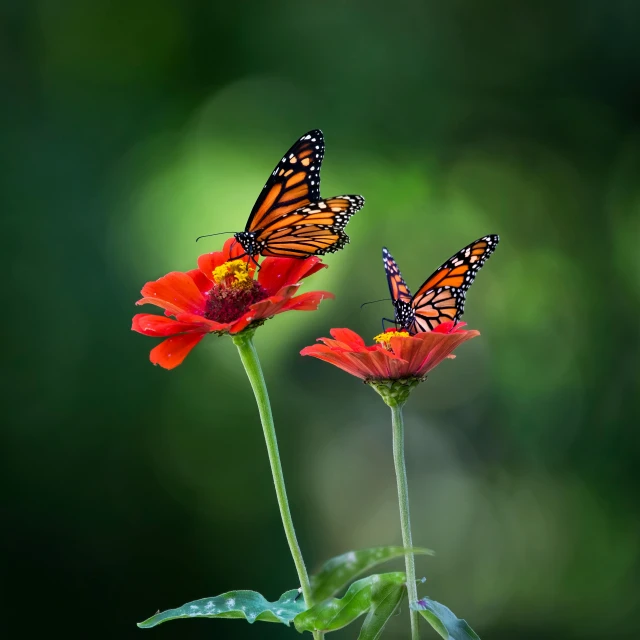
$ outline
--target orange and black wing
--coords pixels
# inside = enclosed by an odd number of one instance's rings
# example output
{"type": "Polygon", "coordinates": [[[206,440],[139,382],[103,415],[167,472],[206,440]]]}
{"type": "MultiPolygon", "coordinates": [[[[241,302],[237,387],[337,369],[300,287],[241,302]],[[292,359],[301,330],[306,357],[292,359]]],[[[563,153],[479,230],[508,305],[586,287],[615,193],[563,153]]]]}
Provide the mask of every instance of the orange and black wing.
{"type": "Polygon", "coordinates": [[[268,256],[304,258],[313,255],[321,255],[341,249],[349,242],[349,238],[343,230],[351,216],[364,206],[364,200],[361,196],[343,195],[315,202],[285,215],[257,233],[256,240],[263,246],[262,255],[268,256]]]}
{"type": "Polygon", "coordinates": [[[409,303],[412,298],[410,291],[403,278],[396,262],[388,250],[383,247],[383,262],[392,299],[394,303],[399,300],[409,303]]]}
{"type": "Polygon", "coordinates": [[[458,321],[464,310],[465,295],[485,261],[494,251],[499,241],[499,235],[490,235],[482,237],[461,250],[448,260],[426,280],[413,298],[411,303],[415,316],[413,323],[409,329],[412,334],[431,330],[446,321],[458,321]]]}
{"type": "Polygon", "coordinates": [[[274,169],[253,207],[246,225],[245,232],[254,232],[268,227],[279,220],[285,215],[320,199],[320,168],[324,154],[324,138],[321,130],[312,130],[305,134],[293,145],[274,169]]]}
{"type": "Polygon", "coordinates": [[[329,229],[315,225],[303,226],[305,227],[283,228],[273,233],[262,251],[262,255],[266,256],[283,257],[306,258],[312,255],[321,255],[341,249],[349,242],[349,238],[343,231],[329,229]]]}

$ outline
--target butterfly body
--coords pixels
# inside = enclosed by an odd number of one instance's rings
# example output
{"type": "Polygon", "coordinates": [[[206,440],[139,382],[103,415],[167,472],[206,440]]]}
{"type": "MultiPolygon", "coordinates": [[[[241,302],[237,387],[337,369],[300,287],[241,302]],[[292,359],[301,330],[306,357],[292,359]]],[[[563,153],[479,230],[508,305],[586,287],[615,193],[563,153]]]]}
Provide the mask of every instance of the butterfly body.
{"type": "Polygon", "coordinates": [[[400,328],[400,330],[405,331],[412,325],[415,319],[415,314],[409,302],[402,300],[397,300],[393,302],[394,308],[394,315],[397,323],[400,328]]]}
{"type": "Polygon", "coordinates": [[[300,258],[334,252],[344,247],[350,241],[344,230],[349,220],[364,204],[364,198],[352,194],[325,199],[320,198],[320,168],[324,154],[324,139],[321,130],[312,130],[300,138],[285,155],[272,172],[253,208],[244,231],[233,235],[249,256],[257,255],[300,258]]]}
{"type": "Polygon", "coordinates": [[[489,235],[478,239],[455,254],[433,273],[421,286],[416,294],[412,295],[402,276],[395,260],[387,249],[383,247],[383,261],[394,308],[395,321],[400,330],[413,334],[432,330],[438,325],[448,321],[457,322],[463,313],[466,293],[483,264],[493,252],[499,241],[499,235],[489,235]]]}

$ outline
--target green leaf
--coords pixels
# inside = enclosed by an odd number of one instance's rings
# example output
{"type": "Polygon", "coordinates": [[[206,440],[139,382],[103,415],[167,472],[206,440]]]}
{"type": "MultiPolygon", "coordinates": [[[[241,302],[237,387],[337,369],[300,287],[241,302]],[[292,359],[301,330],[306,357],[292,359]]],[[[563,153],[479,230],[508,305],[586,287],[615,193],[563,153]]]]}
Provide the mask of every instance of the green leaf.
{"type": "Polygon", "coordinates": [[[405,596],[407,588],[405,583],[399,584],[392,582],[382,582],[374,587],[371,598],[371,606],[368,614],[365,619],[357,640],[378,640],[382,634],[385,626],[388,621],[394,614],[405,596]]]}
{"type": "MultiPolygon", "coordinates": [[[[405,556],[405,549],[400,546],[384,546],[349,552],[328,560],[315,575],[311,577],[312,596],[315,602],[320,601],[333,596],[359,575],[377,565],[394,558],[405,556]]],[[[423,548],[412,548],[413,554],[424,554],[433,555],[433,551],[423,548]]]]}
{"type": "Polygon", "coordinates": [[[295,599],[299,594],[299,590],[295,589],[284,593],[277,602],[270,603],[261,594],[246,590],[231,591],[215,597],[202,599],[188,603],[178,608],[158,613],[143,622],[137,624],[139,628],[150,628],[169,620],[189,618],[244,618],[250,623],[260,621],[282,623],[288,625],[305,607],[303,598],[295,599]]]}
{"type": "MultiPolygon", "coordinates": [[[[380,608],[380,618],[383,614],[385,607],[389,608],[385,600],[386,588],[392,586],[403,587],[406,580],[405,573],[397,572],[369,576],[353,583],[342,599],[330,598],[297,615],[294,620],[294,625],[299,632],[319,630],[326,631],[334,631],[347,625],[371,609],[375,601],[376,609],[380,608]]],[[[377,630],[381,630],[379,616],[375,612],[369,625],[373,634],[362,638],[375,638],[377,630]]]]}
{"type": "Polygon", "coordinates": [[[410,604],[410,608],[419,611],[439,635],[446,640],[480,640],[479,636],[470,627],[465,620],[457,618],[449,608],[435,601],[428,598],[423,598],[415,602],[410,604]]]}

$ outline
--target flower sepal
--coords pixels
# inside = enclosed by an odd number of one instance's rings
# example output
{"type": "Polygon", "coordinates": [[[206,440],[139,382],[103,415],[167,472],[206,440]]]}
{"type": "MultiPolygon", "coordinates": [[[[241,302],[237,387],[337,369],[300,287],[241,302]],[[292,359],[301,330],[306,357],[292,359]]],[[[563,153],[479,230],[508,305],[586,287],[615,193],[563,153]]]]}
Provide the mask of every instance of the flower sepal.
{"type": "Polygon", "coordinates": [[[382,398],[389,407],[402,407],[415,387],[419,384],[427,379],[427,375],[422,377],[412,377],[406,378],[385,380],[373,379],[367,379],[363,382],[372,387],[382,398]]]}

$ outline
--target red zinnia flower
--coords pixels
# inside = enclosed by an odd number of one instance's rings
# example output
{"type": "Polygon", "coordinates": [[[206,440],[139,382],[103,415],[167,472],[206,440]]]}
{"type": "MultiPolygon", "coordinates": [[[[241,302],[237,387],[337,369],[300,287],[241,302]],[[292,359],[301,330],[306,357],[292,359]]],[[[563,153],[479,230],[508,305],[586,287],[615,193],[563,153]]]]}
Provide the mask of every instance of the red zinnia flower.
{"type": "Polygon", "coordinates": [[[425,379],[426,375],[446,358],[453,358],[452,352],[462,343],[479,335],[479,331],[463,329],[464,323],[445,322],[431,331],[411,335],[391,329],[375,337],[376,345],[366,346],[364,340],[350,329],[331,329],[333,339],[319,338],[322,343],[306,347],[301,351],[301,355],[309,355],[330,363],[374,386],[384,398],[383,390],[393,391],[394,396],[402,389],[408,391],[419,382],[425,379]]]}
{"type": "Polygon", "coordinates": [[[177,367],[199,341],[208,333],[225,334],[236,334],[248,328],[255,327],[277,314],[290,310],[307,311],[316,310],[322,299],[334,297],[330,292],[316,291],[295,295],[303,279],[326,267],[317,256],[304,259],[267,257],[262,263],[254,280],[256,266],[247,256],[241,257],[242,247],[232,239],[225,241],[222,251],[205,254],[198,258],[198,268],[187,272],[172,272],[144,286],[141,292],[143,298],[135,304],[153,304],[165,310],[165,315],[138,314],[133,317],[132,329],[147,336],[167,338],[150,352],[150,361],[167,369],[177,367]]]}

